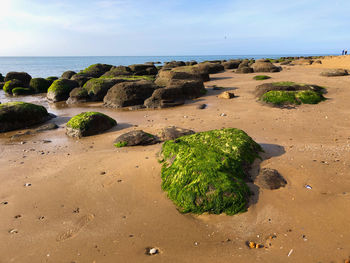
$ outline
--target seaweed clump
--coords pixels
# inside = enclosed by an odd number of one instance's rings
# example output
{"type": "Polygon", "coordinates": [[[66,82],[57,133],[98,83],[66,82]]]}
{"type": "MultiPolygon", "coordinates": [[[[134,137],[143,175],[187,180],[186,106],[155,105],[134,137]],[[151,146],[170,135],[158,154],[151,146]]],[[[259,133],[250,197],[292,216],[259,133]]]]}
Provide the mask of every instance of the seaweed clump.
{"type": "Polygon", "coordinates": [[[256,80],[264,80],[269,79],[272,77],[265,75],[256,75],[258,76],[254,76],[253,79],[256,80]]]}
{"type": "Polygon", "coordinates": [[[231,215],[242,212],[246,210],[248,198],[251,192],[245,182],[248,176],[247,169],[259,155],[258,152],[263,150],[257,143],[242,130],[232,128],[230,129],[214,130],[181,137],[177,139],[165,142],[162,148],[163,164],[161,172],[162,184],[162,189],[168,192],[168,196],[178,207],[180,212],[186,213],[189,212],[200,214],[205,212],[217,214],[224,213],[231,215]]]}

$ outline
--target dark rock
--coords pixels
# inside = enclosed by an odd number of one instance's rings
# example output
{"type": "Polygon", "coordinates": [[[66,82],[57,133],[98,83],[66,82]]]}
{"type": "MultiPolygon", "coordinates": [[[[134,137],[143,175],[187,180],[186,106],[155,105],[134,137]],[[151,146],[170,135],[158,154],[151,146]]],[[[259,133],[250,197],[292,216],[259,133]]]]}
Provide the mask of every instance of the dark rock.
{"type": "Polygon", "coordinates": [[[117,67],[112,67],[110,71],[109,71],[104,74],[103,73],[103,77],[109,77],[107,78],[122,76],[128,76],[133,74],[131,68],[129,67],[123,66],[119,66],[117,67]]]}
{"type": "Polygon", "coordinates": [[[75,88],[79,86],[79,85],[76,81],[72,80],[64,79],[59,79],[55,81],[54,81],[50,87],[49,87],[47,95],[47,99],[51,102],[55,102],[67,100],[71,91],[75,88]]]}
{"type": "Polygon", "coordinates": [[[187,65],[185,66],[191,66],[196,65],[199,63],[196,61],[188,61],[184,63],[187,65]]]}
{"type": "Polygon", "coordinates": [[[138,130],[129,132],[126,133],[121,135],[115,140],[114,145],[117,147],[133,146],[142,145],[149,145],[154,144],[158,142],[157,138],[153,135],[145,132],[141,130],[138,130]]]}
{"type": "Polygon", "coordinates": [[[4,132],[29,127],[33,125],[42,123],[52,118],[48,113],[45,107],[29,103],[19,102],[9,102],[7,103],[0,104],[0,132],[4,132]]]}
{"type": "Polygon", "coordinates": [[[69,120],[66,126],[66,134],[71,137],[75,137],[79,138],[82,137],[89,136],[101,133],[117,125],[117,122],[113,119],[106,115],[98,112],[84,112],[75,116],[69,120]]]}
{"type": "Polygon", "coordinates": [[[87,90],[83,88],[79,87],[80,88],[75,88],[69,93],[69,97],[67,101],[65,102],[68,104],[74,104],[81,103],[89,101],[89,98],[87,90]]]}
{"type": "Polygon", "coordinates": [[[197,109],[204,109],[208,106],[205,104],[201,104],[197,106],[197,109]]]}
{"type": "Polygon", "coordinates": [[[158,72],[157,68],[153,65],[141,64],[132,64],[134,65],[130,65],[129,67],[132,71],[134,75],[156,75],[158,72]]]}
{"type": "Polygon", "coordinates": [[[0,72],[0,82],[5,82],[4,77],[0,72]]]}
{"type": "Polygon", "coordinates": [[[243,67],[239,67],[235,72],[241,74],[245,74],[252,73],[254,72],[253,68],[246,66],[241,66],[243,67]]]}
{"type": "Polygon", "coordinates": [[[89,97],[89,100],[94,101],[102,101],[105,96],[110,88],[119,83],[125,82],[128,80],[123,79],[103,78],[93,78],[85,83],[83,87],[86,90],[89,97]]]}
{"type": "Polygon", "coordinates": [[[160,70],[155,81],[155,83],[159,86],[167,86],[173,80],[200,80],[204,81],[203,78],[202,74],[201,74],[191,67],[180,67],[182,68],[178,68],[175,70],[160,70]]]}
{"type": "Polygon", "coordinates": [[[51,86],[52,82],[49,80],[42,78],[32,78],[30,82],[30,89],[31,89],[36,93],[45,93],[47,92],[49,87],[51,86]]]}
{"type": "Polygon", "coordinates": [[[168,62],[164,63],[163,69],[172,69],[177,67],[186,66],[186,63],[182,61],[170,61],[172,62],[168,62]]]}
{"type": "Polygon", "coordinates": [[[200,71],[207,72],[210,74],[214,74],[219,73],[223,71],[224,71],[224,66],[218,63],[214,63],[206,62],[207,63],[202,63],[198,64],[198,67],[200,71]]]}
{"type": "Polygon", "coordinates": [[[34,129],[34,132],[38,133],[39,132],[43,132],[45,131],[57,129],[59,127],[54,123],[47,123],[49,124],[45,124],[38,127],[34,129]]]}
{"type": "Polygon", "coordinates": [[[159,136],[160,140],[165,141],[169,140],[173,140],[182,136],[187,135],[193,134],[196,133],[192,130],[171,126],[169,127],[164,128],[160,131],[159,136]]]}
{"type": "Polygon", "coordinates": [[[256,183],[261,187],[265,189],[269,189],[271,190],[278,189],[285,186],[288,182],[281,176],[277,170],[268,168],[262,168],[256,180],[256,183]]]}
{"type": "Polygon", "coordinates": [[[228,61],[223,63],[222,65],[223,65],[225,69],[237,69],[241,62],[240,60],[230,60],[228,61]]]}
{"type": "Polygon", "coordinates": [[[10,81],[8,80],[13,80],[15,79],[21,81],[22,85],[19,87],[28,88],[29,86],[30,81],[32,78],[28,73],[22,72],[8,72],[5,78],[5,82],[10,81]]]}
{"type": "Polygon", "coordinates": [[[142,80],[138,81],[133,81],[120,83],[115,85],[110,89],[108,90],[107,94],[104,98],[104,106],[108,107],[117,108],[139,105],[144,104],[144,101],[151,96],[156,87],[153,82],[142,80]]]}
{"type": "Polygon", "coordinates": [[[24,88],[23,86],[23,82],[19,80],[15,79],[13,79],[8,81],[7,81],[4,83],[3,90],[8,94],[12,95],[13,93],[12,94],[13,89],[20,88],[24,88]]]}
{"type": "Polygon", "coordinates": [[[144,105],[148,108],[164,108],[177,106],[181,105],[185,103],[185,97],[183,91],[181,87],[172,87],[170,88],[166,88],[156,89],[153,93],[151,97],[145,100],[144,105]]]}
{"type": "Polygon", "coordinates": [[[257,60],[251,67],[253,68],[254,72],[278,72],[282,70],[282,68],[274,65],[268,60],[257,60]]]}
{"type": "Polygon", "coordinates": [[[343,69],[331,69],[320,73],[321,76],[330,77],[342,76],[346,76],[349,75],[347,70],[343,69]]]}
{"type": "Polygon", "coordinates": [[[71,78],[71,80],[73,80],[77,82],[79,86],[79,87],[83,87],[83,85],[89,80],[93,78],[88,75],[84,73],[79,73],[74,75],[71,78]]]}
{"type": "Polygon", "coordinates": [[[71,79],[72,76],[78,73],[74,72],[75,71],[66,71],[62,74],[61,78],[67,79],[71,79]]]}
{"type": "Polygon", "coordinates": [[[83,73],[85,76],[94,78],[98,78],[100,77],[107,72],[112,68],[112,65],[104,64],[103,64],[97,63],[99,64],[94,64],[85,69],[79,73],[77,74],[79,74],[83,73]]]}

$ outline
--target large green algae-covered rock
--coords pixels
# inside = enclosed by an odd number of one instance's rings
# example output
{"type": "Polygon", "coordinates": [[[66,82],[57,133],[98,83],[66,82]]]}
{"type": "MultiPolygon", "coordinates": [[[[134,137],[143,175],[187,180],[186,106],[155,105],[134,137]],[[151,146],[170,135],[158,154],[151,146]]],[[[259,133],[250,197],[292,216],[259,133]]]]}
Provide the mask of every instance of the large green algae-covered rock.
{"type": "Polygon", "coordinates": [[[10,80],[14,80],[15,79],[21,81],[22,84],[21,87],[28,88],[29,86],[30,81],[32,77],[27,73],[25,72],[9,72],[6,74],[5,81],[5,82],[10,80]]]}
{"type": "Polygon", "coordinates": [[[66,126],[66,135],[73,137],[81,137],[94,135],[100,133],[109,129],[117,125],[117,122],[113,119],[106,115],[98,112],[84,112],[71,118],[68,122],[66,126]]]}
{"type": "Polygon", "coordinates": [[[12,90],[16,88],[23,88],[23,83],[19,80],[15,79],[11,79],[13,80],[9,80],[4,83],[3,90],[8,94],[12,95],[12,90]]]}
{"type": "Polygon", "coordinates": [[[162,183],[162,189],[167,191],[169,197],[178,207],[181,212],[185,212],[201,213],[205,212],[217,214],[224,213],[231,215],[245,211],[250,193],[249,189],[245,182],[247,175],[247,168],[258,156],[258,152],[262,150],[260,146],[241,129],[228,129],[216,130],[189,135],[165,142],[162,148],[163,164],[161,173],[162,183]]]}
{"type": "Polygon", "coordinates": [[[52,117],[48,113],[45,107],[29,103],[21,102],[10,102],[6,103],[0,104],[0,132],[4,132],[19,129],[28,127],[33,125],[42,123],[50,119],[52,117]]]}
{"type": "Polygon", "coordinates": [[[327,90],[323,87],[309,84],[304,84],[287,81],[285,82],[281,82],[267,83],[257,86],[255,92],[256,96],[262,101],[276,106],[284,106],[306,104],[316,104],[320,102],[325,100],[323,95],[327,90]]]}
{"type": "Polygon", "coordinates": [[[52,102],[56,102],[61,101],[68,99],[69,95],[70,92],[75,88],[79,86],[77,82],[73,80],[63,79],[59,79],[54,81],[50,87],[49,87],[47,95],[47,99],[52,102]]]}
{"type": "Polygon", "coordinates": [[[104,64],[103,64],[97,63],[99,64],[95,64],[91,65],[82,71],[81,73],[83,73],[88,76],[94,78],[98,78],[107,72],[112,68],[112,65],[104,64]]]}

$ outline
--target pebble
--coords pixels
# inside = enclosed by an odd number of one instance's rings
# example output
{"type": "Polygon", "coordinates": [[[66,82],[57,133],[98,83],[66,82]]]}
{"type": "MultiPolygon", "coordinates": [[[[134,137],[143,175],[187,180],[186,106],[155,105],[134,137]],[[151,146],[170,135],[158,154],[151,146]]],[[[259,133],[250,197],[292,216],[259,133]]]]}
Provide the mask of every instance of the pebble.
{"type": "Polygon", "coordinates": [[[31,186],[31,183],[25,183],[24,186],[27,187],[31,186]]]}
{"type": "Polygon", "coordinates": [[[18,230],[17,229],[13,229],[9,231],[10,234],[14,234],[18,233],[18,230]]]}
{"type": "Polygon", "coordinates": [[[228,116],[224,113],[221,113],[220,116],[228,116]]]}
{"type": "Polygon", "coordinates": [[[159,250],[158,252],[158,249],[154,248],[152,248],[149,250],[149,254],[152,255],[158,254],[159,250]]]}

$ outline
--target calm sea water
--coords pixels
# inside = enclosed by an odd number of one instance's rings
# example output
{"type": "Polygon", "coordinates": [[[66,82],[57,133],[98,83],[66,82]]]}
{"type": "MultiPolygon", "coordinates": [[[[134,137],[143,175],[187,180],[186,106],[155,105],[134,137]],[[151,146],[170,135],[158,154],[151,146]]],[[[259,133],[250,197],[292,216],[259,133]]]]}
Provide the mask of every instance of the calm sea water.
{"type": "Polygon", "coordinates": [[[175,60],[187,61],[194,60],[201,62],[207,60],[224,60],[240,58],[253,58],[257,59],[262,58],[278,58],[282,56],[311,56],[303,54],[295,55],[281,54],[283,55],[224,55],[202,56],[97,56],[75,57],[0,57],[0,73],[5,76],[7,72],[14,71],[27,72],[33,77],[61,76],[62,72],[69,70],[78,71],[96,63],[102,63],[116,65],[128,65],[149,62],[165,62],[175,60]]]}

